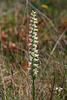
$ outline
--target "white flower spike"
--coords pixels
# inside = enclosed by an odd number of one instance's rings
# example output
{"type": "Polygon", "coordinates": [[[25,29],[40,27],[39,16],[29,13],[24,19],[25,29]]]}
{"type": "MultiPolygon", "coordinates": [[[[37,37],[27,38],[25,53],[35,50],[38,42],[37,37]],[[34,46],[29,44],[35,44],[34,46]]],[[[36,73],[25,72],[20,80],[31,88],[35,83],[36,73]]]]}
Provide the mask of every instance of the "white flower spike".
{"type": "Polygon", "coordinates": [[[29,61],[28,66],[30,67],[31,65],[31,69],[32,71],[34,76],[36,76],[36,75],[38,71],[37,72],[38,64],[38,59],[39,61],[38,56],[39,56],[37,48],[38,41],[37,32],[38,31],[37,27],[37,23],[36,12],[34,12],[33,9],[31,15],[30,19],[29,30],[30,28],[29,35],[29,42],[28,46],[29,50],[28,48],[29,57],[29,61]]]}

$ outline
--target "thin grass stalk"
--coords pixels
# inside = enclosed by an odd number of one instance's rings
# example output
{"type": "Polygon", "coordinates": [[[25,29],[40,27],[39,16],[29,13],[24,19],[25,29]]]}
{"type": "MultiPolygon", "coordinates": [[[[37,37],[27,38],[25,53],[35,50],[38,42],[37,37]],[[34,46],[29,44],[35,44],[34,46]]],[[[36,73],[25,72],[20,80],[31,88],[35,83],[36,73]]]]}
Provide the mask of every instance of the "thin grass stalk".
{"type": "Polygon", "coordinates": [[[35,79],[33,77],[33,100],[35,100],[35,79]]]}

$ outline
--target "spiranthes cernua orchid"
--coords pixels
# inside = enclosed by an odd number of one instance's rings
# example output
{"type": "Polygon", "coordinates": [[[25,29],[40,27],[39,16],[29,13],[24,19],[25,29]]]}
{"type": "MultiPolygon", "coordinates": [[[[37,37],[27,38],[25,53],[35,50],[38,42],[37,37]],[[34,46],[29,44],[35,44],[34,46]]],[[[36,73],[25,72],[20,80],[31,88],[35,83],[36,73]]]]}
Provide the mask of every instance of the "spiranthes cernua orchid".
{"type": "Polygon", "coordinates": [[[39,61],[38,56],[39,56],[37,48],[38,41],[37,32],[38,31],[37,27],[37,23],[36,12],[34,12],[33,9],[31,15],[30,19],[29,30],[30,28],[29,35],[29,39],[28,48],[29,60],[28,65],[30,68],[28,69],[31,69],[32,73],[31,71],[32,77],[36,77],[38,70],[37,72],[38,64],[38,59],[39,61]]]}
{"type": "Polygon", "coordinates": [[[29,34],[29,38],[28,49],[29,59],[28,66],[28,70],[30,70],[33,81],[33,100],[35,100],[35,79],[37,75],[38,69],[37,70],[38,66],[38,59],[39,61],[38,56],[39,56],[37,48],[38,42],[37,31],[38,31],[37,27],[37,23],[36,12],[35,13],[32,9],[31,17],[30,18],[29,31],[30,29],[29,34]]]}

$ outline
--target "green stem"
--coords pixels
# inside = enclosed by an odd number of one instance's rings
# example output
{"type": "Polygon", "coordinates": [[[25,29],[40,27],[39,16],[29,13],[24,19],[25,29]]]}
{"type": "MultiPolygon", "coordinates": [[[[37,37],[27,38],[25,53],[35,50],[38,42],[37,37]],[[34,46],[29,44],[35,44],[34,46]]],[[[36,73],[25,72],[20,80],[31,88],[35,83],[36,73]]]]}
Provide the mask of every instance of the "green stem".
{"type": "Polygon", "coordinates": [[[33,76],[33,100],[35,100],[35,80],[33,76]]]}

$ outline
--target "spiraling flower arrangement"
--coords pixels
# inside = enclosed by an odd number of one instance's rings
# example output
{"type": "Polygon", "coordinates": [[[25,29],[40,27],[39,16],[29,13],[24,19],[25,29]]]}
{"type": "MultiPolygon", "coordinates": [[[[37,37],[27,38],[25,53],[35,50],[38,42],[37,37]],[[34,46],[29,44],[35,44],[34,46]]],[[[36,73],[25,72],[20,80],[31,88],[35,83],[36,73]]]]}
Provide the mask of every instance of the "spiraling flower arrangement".
{"type": "Polygon", "coordinates": [[[34,12],[33,9],[31,14],[29,28],[30,28],[29,35],[29,42],[28,47],[29,47],[28,51],[29,55],[29,63],[28,61],[29,68],[30,66],[33,74],[32,77],[36,77],[38,70],[37,72],[38,64],[37,63],[39,59],[38,58],[39,54],[38,53],[37,46],[38,42],[37,31],[38,31],[37,27],[36,23],[37,24],[36,12],[34,12]]]}
{"type": "Polygon", "coordinates": [[[29,55],[29,58],[28,67],[29,65],[28,70],[30,69],[31,74],[33,81],[33,100],[35,100],[35,79],[37,75],[38,69],[37,71],[38,65],[38,59],[39,61],[38,56],[39,56],[37,48],[38,41],[37,32],[38,31],[37,27],[37,23],[36,12],[34,12],[33,9],[31,15],[30,19],[29,30],[30,28],[29,35],[29,40],[28,49],[29,47],[28,51],[29,55]]]}

